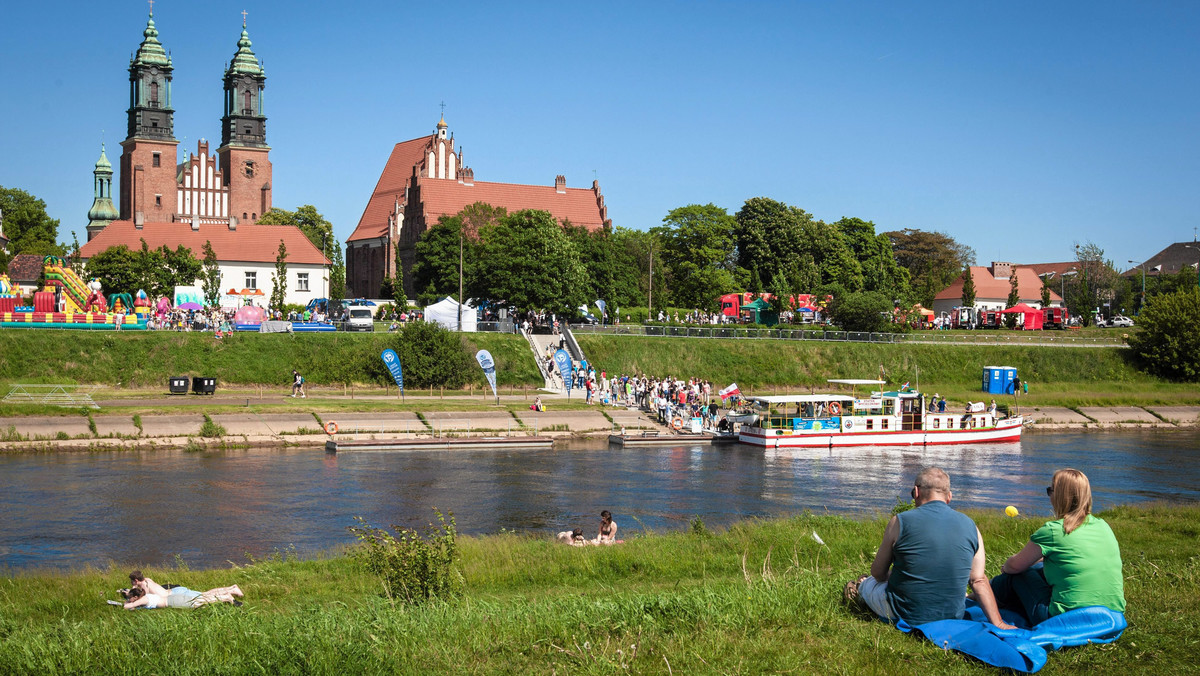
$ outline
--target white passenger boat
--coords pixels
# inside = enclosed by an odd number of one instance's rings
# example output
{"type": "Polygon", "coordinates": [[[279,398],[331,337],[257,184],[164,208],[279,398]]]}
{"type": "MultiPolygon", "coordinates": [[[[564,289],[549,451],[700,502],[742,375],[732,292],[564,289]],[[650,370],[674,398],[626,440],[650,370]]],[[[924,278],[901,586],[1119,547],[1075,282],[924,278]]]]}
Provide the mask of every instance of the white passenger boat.
{"type": "MultiPolygon", "coordinates": [[[[741,425],[738,438],[742,443],[773,448],[825,448],[855,446],[900,446],[987,443],[1019,441],[1024,421],[1020,416],[1002,418],[985,409],[982,402],[978,402],[968,411],[929,412],[927,398],[920,392],[903,388],[896,391],[876,391],[863,398],[850,394],[820,394],[754,397],[747,399],[760,411],[757,422],[741,425]]],[[[886,385],[883,380],[829,380],[829,382],[857,387],[886,385]]]]}

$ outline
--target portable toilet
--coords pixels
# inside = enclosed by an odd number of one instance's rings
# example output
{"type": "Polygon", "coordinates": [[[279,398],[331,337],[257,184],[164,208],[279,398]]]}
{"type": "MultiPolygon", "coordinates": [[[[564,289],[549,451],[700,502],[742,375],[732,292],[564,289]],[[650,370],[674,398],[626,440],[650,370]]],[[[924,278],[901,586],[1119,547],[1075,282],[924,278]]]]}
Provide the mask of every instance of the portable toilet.
{"type": "Polygon", "coordinates": [[[1017,369],[1014,367],[1010,367],[1006,366],[1001,368],[1002,372],[1003,389],[1000,392],[1007,394],[1016,394],[1017,369]]]}
{"type": "Polygon", "coordinates": [[[982,386],[982,391],[986,393],[995,394],[1002,394],[1005,392],[1004,373],[1004,367],[992,366],[985,366],[983,369],[982,386]]]}

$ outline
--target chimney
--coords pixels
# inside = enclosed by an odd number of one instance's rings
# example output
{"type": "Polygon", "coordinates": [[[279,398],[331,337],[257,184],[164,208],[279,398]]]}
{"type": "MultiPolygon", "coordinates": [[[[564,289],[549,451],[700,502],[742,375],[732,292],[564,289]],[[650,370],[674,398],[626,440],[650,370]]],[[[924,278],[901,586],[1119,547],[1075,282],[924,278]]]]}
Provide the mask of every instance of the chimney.
{"type": "Polygon", "coordinates": [[[236,231],[238,220],[236,216],[230,216],[228,220],[228,225],[230,231],[236,231]]]}
{"type": "Polygon", "coordinates": [[[473,186],[473,169],[464,166],[459,173],[460,182],[466,186],[473,186]]]}
{"type": "Polygon", "coordinates": [[[134,224],[136,229],[143,229],[144,224],[145,220],[144,212],[139,211],[135,213],[134,224]]]}
{"type": "Polygon", "coordinates": [[[1012,264],[1007,262],[992,262],[992,275],[997,280],[1007,280],[1011,278],[1012,274],[1012,264]]]}
{"type": "Polygon", "coordinates": [[[199,232],[200,218],[197,216],[193,216],[190,220],[191,230],[195,232],[199,232]]]}
{"type": "Polygon", "coordinates": [[[556,193],[561,194],[566,194],[566,185],[565,176],[560,174],[556,176],[555,181],[555,187],[556,193]]]}

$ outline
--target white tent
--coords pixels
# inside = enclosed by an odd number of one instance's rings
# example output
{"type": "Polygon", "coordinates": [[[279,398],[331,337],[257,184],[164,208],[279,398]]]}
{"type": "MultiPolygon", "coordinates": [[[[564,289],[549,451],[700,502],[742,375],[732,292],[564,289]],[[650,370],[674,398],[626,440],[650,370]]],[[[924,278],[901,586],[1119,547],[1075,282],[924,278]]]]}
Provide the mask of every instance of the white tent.
{"type": "MultiPolygon", "coordinates": [[[[424,313],[425,321],[435,322],[452,331],[458,329],[458,312],[459,304],[454,300],[448,297],[425,308],[424,313]]],[[[477,322],[476,309],[468,304],[462,304],[462,332],[477,332],[477,322]]]]}

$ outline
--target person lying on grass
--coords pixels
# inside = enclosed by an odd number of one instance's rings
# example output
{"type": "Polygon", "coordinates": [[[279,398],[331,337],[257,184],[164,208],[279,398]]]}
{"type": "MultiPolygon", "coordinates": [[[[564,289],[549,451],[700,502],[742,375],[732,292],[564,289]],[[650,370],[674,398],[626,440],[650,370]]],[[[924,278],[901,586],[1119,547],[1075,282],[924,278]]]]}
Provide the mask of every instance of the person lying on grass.
{"type": "Polygon", "coordinates": [[[557,538],[558,541],[571,546],[586,546],[593,543],[585,539],[581,528],[576,528],[572,531],[565,531],[558,533],[557,538]]]}
{"type": "Polygon", "coordinates": [[[214,602],[235,603],[235,598],[245,595],[238,585],[217,588],[204,592],[196,592],[185,587],[177,586],[167,589],[150,578],[145,577],[140,570],[134,570],[129,575],[132,587],[124,594],[128,600],[122,607],[129,610],[141,607],[152,609],[161,607],[192,608],[214,602]]]}

